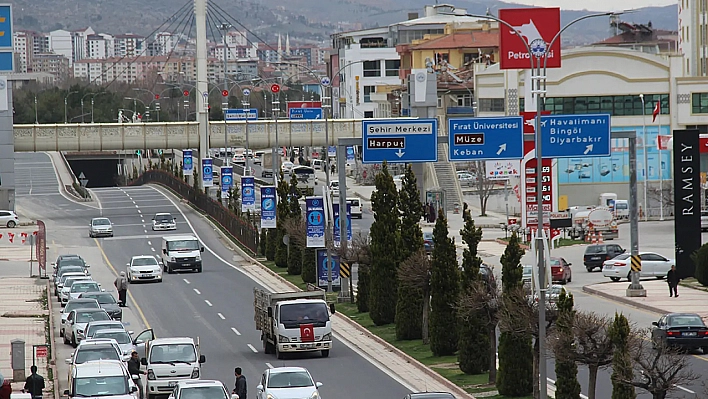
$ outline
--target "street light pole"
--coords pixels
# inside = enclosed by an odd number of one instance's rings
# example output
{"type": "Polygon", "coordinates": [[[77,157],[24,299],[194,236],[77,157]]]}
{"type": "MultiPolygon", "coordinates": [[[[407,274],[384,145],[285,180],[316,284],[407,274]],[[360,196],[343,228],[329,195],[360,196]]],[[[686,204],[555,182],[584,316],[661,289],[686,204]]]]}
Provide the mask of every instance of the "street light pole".
{"type": "Polygon", "coordinates": [[[250,105],[249,96],[244,96],[244,100],[242,100],[242,104],[244,109],[245,119],[245,136],[246,152],[245,163],[246,171],[250,170],[249,167],[249,154],[250,150],[249,139],[249,122],[248,124],[250,105]]]}
{"type": "Polygon", "coordinates": [[[643,124],[642,139],[643,159],[644,157],[643,166],[643,170],[644,180],[643,185],[644,207],[644,221],[648,221],[648,198],[647,194],[649,177],[648,176],[648,168],[647,166],[648,162],[646,142],[647,135],[646,126],[646,115],[644,94],[639,94],[642,104],[642,122],[643,124]]]}
{"type": "Polygon", "coordinates": [[[73,94],[78,93],[78,91],[71,91],[65,96],[64,101],[64,124],[67,124],[68,122],[67,109],[68,111],[68,99],[72,93],[73,94]]]}
{"type": "Polygon", "coordinates": [[[35,113],[35,124],[38,124],[38,103],[37,96],[35,93],[34,97],[35,113]]]}

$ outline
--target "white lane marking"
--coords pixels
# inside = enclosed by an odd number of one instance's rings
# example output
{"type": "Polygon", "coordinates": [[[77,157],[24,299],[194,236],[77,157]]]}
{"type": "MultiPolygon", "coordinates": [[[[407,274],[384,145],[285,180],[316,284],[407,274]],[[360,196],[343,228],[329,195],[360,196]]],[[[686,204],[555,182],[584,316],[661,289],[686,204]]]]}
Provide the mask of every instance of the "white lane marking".
{"type": "Polygon", "coordinates": [[[147,231],[148,230],[144,229],[144,233],[147,233],[147,231]]]}
{"type": "Polygon", "coordinates": [[[219,319],[225,320],[225,316],[224,318],[223,314],[219,313],[216,314],[221,318],[219,319]]]}
{"type": "Polygon", "coordinates": [[[691,394],[696,394],[695,392],[687,388],[683,387],[679,385],[675,385],[675,387],[684,391],[691,394]]]}
{"type": "Polygon", "coordinates": [[[258,351],[253,345],[249,344],[246,345],[255,353],[258,353],[258,351]]]}
{"type": "Polygon", "coordinates": [[[155,252],[155,249],[152,247],[150,248],[152,252],[155,252]]]}
{"type": "MultiPolygon", "coordinates": [[[[143,218],[142,220],[141,218],[141,223],[145,223],[143,218]]],[[[143,227],[145,227],[144,225],[143,227]]]]}
{"type": "Polygon", "coordinates": [[[241,334],[236,328],[232,327],[231,329],[236,335],[240,336],[241,334]]]}
{"type": "Polygon", "coordinates": [[[136,203],[135,207],[138,208],[139,207],[136,203]]]}
{"type": "MultiPolygon", "coordinates": [[[[142,213],[140,209],[138,209],[138,213],[141,214],[142,213]]],[[[136,205],[136,207],[137,207],[137,206],[136,205]]]]}
{"type": "Polygon", "coordinates": [[[198,289],[194,288],[196,289],[193,289],[196,294],[201,295],[201,293],[198,289]]]}
{"type": "Polygon", "coordinates": [[[213,305],[210,301],[206,300],[205,301],[205,302],[208,306],[212,307],[213,305]]]}
{"type": "Polygon", "coordinates": [[[153,245],[151,243],[151,241],[147,241],[148,246],[149,245],[153,245]]]}
{"type": "Polygon", "coordinates": [[[192,284],[186,279],[186,278],[182,280],[187,284],[192,284]]]}
{"type": "Polygon", "coordinates": [[[275,367],[270,363],[267,362],[265,363],[268,368],[271,369],[275,367]]]}

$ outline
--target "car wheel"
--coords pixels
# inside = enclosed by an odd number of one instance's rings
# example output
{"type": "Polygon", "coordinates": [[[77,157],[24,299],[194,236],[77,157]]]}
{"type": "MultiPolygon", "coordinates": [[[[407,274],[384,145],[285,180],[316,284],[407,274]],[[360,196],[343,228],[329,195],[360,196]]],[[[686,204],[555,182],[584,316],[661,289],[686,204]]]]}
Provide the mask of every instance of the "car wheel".
{"type": "Polygon", "coordinates": [[[7,222],[7,227],[10,228],[14,228],[16,226],[16,222],[15,222],[11,220],[7,222]]]}
{"type": "Polygon", "coordinates": [[[199,266],[196,270],[197,273],[201,273],[202,271],[202,266],[199,266]]]}
{"type": "Polygon", "coordinates": [[[708,346],[703,346],[705,347],[701,347],[701,349],[703,353],[704,354],[708,354],[708,346]]]}
{"type": "Polygon", "coordinates": [[[330,350],[322,350],[321,353],[322,357],[325,358],[329,357],[330,350]]]}
{"type": "Polygon", "coordinates": [[[157,279],[156,282],[161,283],[162,281],[161,277],[160,279],[157,279]]]}
{"type": "Polygon", "coordinates": [[[276,357],[278,360],[282,360],[284,358],[283,354],[278,348],[277,342],[275,345],[274,343],[274,350],[276,357]]]}
{"type": "Polygon", "coordinates": [[[610,277],[611,281],[615,282],[619,282],[620,280],[620,278],[618,277],[610,277]]]}
{"type": "Polygon", "coordinates": [[[77,341],[76,340],[75,334],[72,333],[71,343],[72,347],[76,348],[78,345],[77,341]]]}
{"type": "Polygon", "coordinates": [[[586,267],[587,272],[591,272],[595,269],[593,267],[586,267]]]}
{"type": "Polygon", "coordinates": [[[168,274],[173,274],[174,272],[171,265],[169,265],[168,264],[167,269],[168,274]]]}
{"type": "Polygon", "coordinates": [[[570,274],[569,275],[567,282],[570,282],[568,283],[572,282],[572,273],[570,274]]]}
{"type": "Polygon", "coordinates": [[[665,278],[667,276],[656,276],[656,279],[661,280],[665,278]]]}
{"type": "Polygon", "coordinates": [[[69,341],[67,336],[65,332],[64,334],[62,334],[63,343],[66,344],[70,344],[70,341],[69,341]]]}
{"type": "Polygon", "coordinates": [[[93,238],[93,234],[91,233],[89,233],[89,237],[92,238],[93,238]]]}
{"type": "Polygon", "coordinates": [[[63,329],[60,328],[60,332],[59,333],[60,337],[63,337],[64,336],[64,332],[63,329]]]}

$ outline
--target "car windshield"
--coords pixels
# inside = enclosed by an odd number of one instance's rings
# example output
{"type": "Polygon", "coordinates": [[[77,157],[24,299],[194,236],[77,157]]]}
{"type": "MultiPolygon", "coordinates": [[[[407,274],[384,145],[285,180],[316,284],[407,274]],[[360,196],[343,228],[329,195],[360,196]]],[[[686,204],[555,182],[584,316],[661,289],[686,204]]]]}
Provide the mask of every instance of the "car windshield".
{"type": "Polygon", "coordinates": [[[549,292],[550,295],[555,296],[560,295],[560,294],[563,289],[563,287],[555,285],[550,287],[549,292]]]}
{"type": "Polygon", "coordinates": [[[171,215],[167,214],[159,214],[154,217],[154,219],[155,221],[160,222],[168,222],[166,223],[172,222],[173,218],[171,215]]]}
{"type": "Polygon", "coordinates": [[[144,258],[137,258],[133,259],[132,264],[132,266],[141,266],[156,265],[158,264],[155,258],[151,257],[148,257],[144,258]]]}
{"type": "Polygon", "coordinates": [[[620,254],[613,259],[616,260],[625,260],[629,258],[630,256],[630,254],[620,254]]]}
{"type": "Polygon", "coordinates": [[[110,219],[102,218],[100,219],[94,219],[92,220],[92,224],[95,226],[106,226],[111,225],[110,219]]]}
{"type": "Polygon", "coordinates": [[[97,294],[91,295],[86,297],[92,298],[97,300],[99,304],[115,304],[117,303],[115,298],[114,298],[112,294],[106,293],[102,293],[104,294],[97,294]]]}
{"type": "Polygon", "coordinates": [[[82,302],[69,301],[64,309],[64,313],[68,314],[70,312],[75,309],[84,308],[94,308],[98,309],[99,308],[99,304],[97,302],[93,301],[80,301],[82,302]]]}
{"type": "Polygon", "coordinates": [[[532,273],[532,266],[523,266],[523,275],[531,275],[532,273]]]}
{"type": "Polygon", "coordinates": [[[585,252],[586,254],[601,253],[607,253],[606,246],[602,245],[592,245],[587,247],[585,252]]]}
{"type": "Polygon", "coordinates": [[[432,240],[433,236],[433,233],[429,232],[424,232],[423,235],[424,240],[432,240]]]}
{"type": "Polygon", "coordinates": [[[628,204],[626,203],[616,203],[615,206],[615,208],[619,210],[620,209],[628,209],[628,204]]]}
{"type": "Polygon", "coordinates": [[[97,331],[111,329],[122,329],[124,328],[121,322],[114,322],[112,323],[90,323],[87,328],[86,333],[86,337],[92,337],[97,331]]]}
{"type": "Polygon", "coordinates": [[[154,345],[150,351],[150,363],[176,363],[174,362],[191,363],[196,362],[196,354],[194,346],[189,344],[164,344],[162,345],[154,345]]]}
{"type": "Polygon", "coordinates": [[[93,377],[75,378],[73,397],[87,397],[110,396],[125,395],[129,394],[129,388],[128,379],[124,376],[114,376],[110,377],[93,377]]]}
{"type": "Polygon", "coordinates": [[[100,288],[97,283],[91,283],[77,282],[77,283],[71,285],[71,292],[74,293],[93,292],[100,291],[100,288]]]}
{"type": "Polygon", "coordinates": [[[271,374],[268,383],[268,388],[289,388],[308,387],[314,385],[312,379],[308,373],[303,371],[295,371],[293,372],[284,372],[271,374]]]}
{"type": "Polygon", "coordinates": [[[90,280],[88,279],[90,278],[81,276],[82,277],[76,278],[67,278],[64,283],[64,287],[67,288],[71,288],[73,284],[77,282],[77,281],[86,280],[90,280]]]}
{"type": "Polygon", "coordinates": [[[301,303],[299,304],[288,304],[280,307],[280,322],[287,325],[312,324],[322,326],[329,321],[329,316],[326,304],[322,303],[301,303]]]}
{"type": "Polygon", "coordinates": [[[551,266],[560,266],[561,264],[559,259],[555,259],[553,257],[550,261],[551,266]]]}
{"type": "Polygon", "coordinates": [[[76,364],[80,364],[84,363],[88,361],[103,360],[121,360],[120,355],[116,351],[116,349],[112,346],[103,346],[97,347],[92,345],[82,349],[79,349],[77,355],[76,353],[75,362],[76,364]]]}
{"type": "Polygon", "coordinates": [[[123,331],[102,331],[98,330],[93,336],[94,339],[104,338],[107,339],[114,339],[119,344],[128,344],[132,343],[131,337],[127,332],[123,331]]]}
{"type": "Polygon", "coordinates": [[[68,266],[85,266],[85,263],[83,259],[79,258],[67,258],[60,260],[57,265],[58,268],[62,268],[68,266]]]}
{"type": "Polygon", "coordinates": [[[223,388],[218,386],[206,386],[204,387],[192,387],[181,390],[179,399],[222,399],[226,398],[226,394],[223,388]]]}
{"type": "Polygon", "coordinates": [[[107,320],[111,319],[105,311],[99,311],[101,312],[95,311],[97,312],[77,312],[76,319],[76,323],[87,323],[92,321],[107,320]]]}
{"type": "Polygon", "coordinates": [[[199,249],[199,245],[197,240],[176,240],[167,242],[167,246],[168,250],[176,250],[178,251],[183,250],[187,250],[191,251],[199,249]]]}
{"type": "Polygon", "coordinates": [[[84,273],[84,269],[83,266],[79,265],[73,266],[74,265],[70,266],[62,266],[58,273],[59,278],[60,277],[68,273],[84,273]]]}
{"type": "Polygon", "coordinates": [[[705,325],[701,318],[697,315],[676,315],[668,317],[668,322],[669,326],[675,327],[688,326],[693,326],[704,327],[705,325]]]}

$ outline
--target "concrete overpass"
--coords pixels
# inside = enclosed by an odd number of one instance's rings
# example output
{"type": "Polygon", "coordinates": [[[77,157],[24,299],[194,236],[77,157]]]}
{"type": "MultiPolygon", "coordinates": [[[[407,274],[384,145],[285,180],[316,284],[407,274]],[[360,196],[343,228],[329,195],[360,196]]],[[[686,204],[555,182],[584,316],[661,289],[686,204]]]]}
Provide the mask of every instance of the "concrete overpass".
{"type": "MultiPolygon", "coordinates": [[[[51,151],[106,151],[152,149],[182,149],[199,147],[198,122],[167,122],[159,123],[151,122],[147,123],[42,124],[14,124],[14,150],[20,152],[51,151]]],[[[329,119],[329,143],[325,139],[325,120],[296,121],[278,120],[277,127],[278,145],[283,146],[315,146],[336,145],[338,139],[344,137],[349,138],[362,136],[362,119],[329,119]]],[[[230,147],[246,147],[246,121],[210,121],[209,126],[209,140],[211,148],[230,147]],[[225,128],[228,142],[225,144],[225,128]]],[[[248,122],[249,147],[253,149],[265,149],[274,147],[276,140],[276,124],[274,120],[248,122]]]]}

